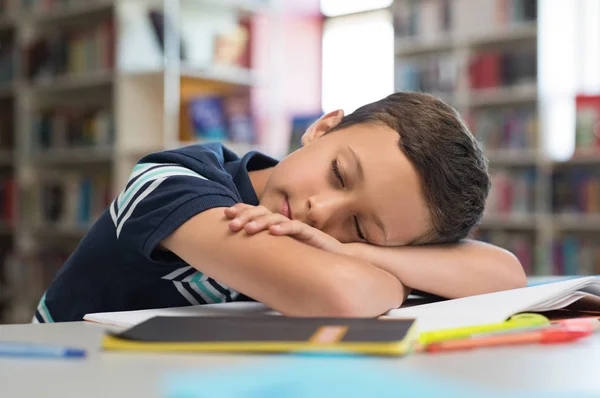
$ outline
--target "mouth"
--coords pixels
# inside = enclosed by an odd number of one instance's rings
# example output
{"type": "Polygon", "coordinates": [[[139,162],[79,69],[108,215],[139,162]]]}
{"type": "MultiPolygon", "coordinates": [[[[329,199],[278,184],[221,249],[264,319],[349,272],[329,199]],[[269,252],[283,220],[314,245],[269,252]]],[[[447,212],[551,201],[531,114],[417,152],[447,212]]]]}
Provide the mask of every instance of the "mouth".
{"type": "Polygon", "coordinates": [[[288,218],[288,219],[292,220],[293,215],[291,209],[288,198],[289,197],[285,196],[282,205],[281,214],[288,218]]]}

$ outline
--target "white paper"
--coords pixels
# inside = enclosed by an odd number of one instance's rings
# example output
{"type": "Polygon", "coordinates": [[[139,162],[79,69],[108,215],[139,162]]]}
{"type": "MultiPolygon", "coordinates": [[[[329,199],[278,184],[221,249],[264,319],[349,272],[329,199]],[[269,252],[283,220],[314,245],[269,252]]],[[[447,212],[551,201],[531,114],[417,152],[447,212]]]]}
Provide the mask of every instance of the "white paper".
{"type": "Polygon", "coordinates": [[[585,277],[575,279],[518,289],[486,294],[393,310],[388,313],[391,317],[416,318],[419,332],[500,322],[515,314],[526,311],[546,310],[562,308],[572,302],[567,298],[580,289],[591,286],[600,287],[600,279],[593,277],[585,277]]]}
{"type": "Polygon", "coordinates": [[[181,307],[157,309],[117,312],[94,313],[85,315],[84,320],[86,321],[121,327],[131,327],[156,316],[208,316],[231,315],[273,315],[278,313],[260,303],[254,302],[234,302],[230,303],[203,305],[181,307]]]}

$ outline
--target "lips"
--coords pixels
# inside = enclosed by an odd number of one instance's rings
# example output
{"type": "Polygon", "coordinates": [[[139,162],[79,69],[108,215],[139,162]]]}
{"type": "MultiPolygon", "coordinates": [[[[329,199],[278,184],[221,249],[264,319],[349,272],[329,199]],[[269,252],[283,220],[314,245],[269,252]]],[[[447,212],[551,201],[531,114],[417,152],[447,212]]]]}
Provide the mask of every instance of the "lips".
{"type": "Polygon", "coordinates": [[[290,219],[291,221],[292,217],[292,213],[288,198],[289,197],[285,196],[283,201],[281,213],[286,217],[290,219]]]}

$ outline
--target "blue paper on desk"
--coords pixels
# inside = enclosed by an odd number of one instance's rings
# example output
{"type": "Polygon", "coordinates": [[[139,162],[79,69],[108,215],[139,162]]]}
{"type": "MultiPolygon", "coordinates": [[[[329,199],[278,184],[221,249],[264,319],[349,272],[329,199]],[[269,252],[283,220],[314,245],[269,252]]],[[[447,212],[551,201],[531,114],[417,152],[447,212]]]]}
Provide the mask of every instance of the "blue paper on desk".
{"type": "Polygon", "coordinates": [[[369,397],[390,398],[522,398],[588,398],[584,395],[568,394],[508,394],[490,391],[478,386],[441,378],[433,374],[401,371],[395,372],[388,367],[383,367],[377,359],[350,356],[340,357],[331,356],[315,357],[300,355],[257,365],[246,365],[210,370],[187,371],[183,373],[169,376],[164,385],[164,397],[169,398],[295,398],[316,398],[327,397],[364,398],[369,397]]]}

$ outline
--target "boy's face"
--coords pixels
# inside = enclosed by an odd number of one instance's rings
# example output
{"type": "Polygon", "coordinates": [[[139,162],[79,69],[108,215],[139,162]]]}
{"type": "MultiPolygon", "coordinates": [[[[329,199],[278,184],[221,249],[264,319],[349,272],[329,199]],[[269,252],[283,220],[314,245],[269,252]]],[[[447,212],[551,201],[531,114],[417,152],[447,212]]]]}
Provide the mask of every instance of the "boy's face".
{"type": "Polygon", "coordinates": [[[261,204],[273,212],[281,213],[292,219],[296,219],[317,228],[344,243],[361,242],[382,246],[396,246],[410,244],[429,230],[429,213],[421,189],[417,172],[399,148],[399,134],[385,125],[361,124],[327,134],[325,133],[340,122],[342,111],[328,114],[311,126],[303,138],[304,146],[281,161],[271,172],[262,191],[259,195],[261,204]]]}

